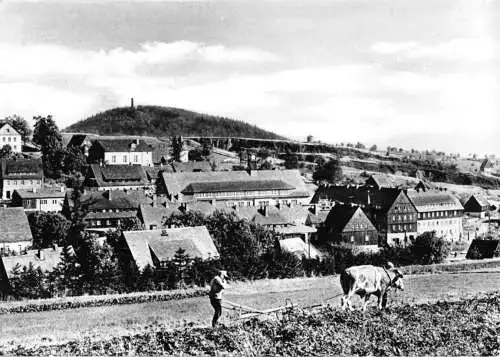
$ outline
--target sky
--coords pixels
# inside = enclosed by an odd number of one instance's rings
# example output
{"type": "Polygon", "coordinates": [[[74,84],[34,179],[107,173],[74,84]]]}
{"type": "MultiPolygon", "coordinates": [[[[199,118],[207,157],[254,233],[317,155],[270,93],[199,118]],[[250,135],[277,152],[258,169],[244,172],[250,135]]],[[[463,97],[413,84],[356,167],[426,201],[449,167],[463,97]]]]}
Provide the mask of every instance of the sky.
{"type": "Polygon", "coordinates": [[[500,153],[500,0],[285,0],[123,1],[101,0],[74,1],[36,0],[0,0],[0,118],[17,113],[29,119],[36,115],[52,115],[61,128],[101,111],[129,104],[132,96],[137,104],[171,106],[242,120],[287,137],[304,140],[307,134],[327,143],[351,142],[421,149],[431,149],[463,153],[500,153]]]}

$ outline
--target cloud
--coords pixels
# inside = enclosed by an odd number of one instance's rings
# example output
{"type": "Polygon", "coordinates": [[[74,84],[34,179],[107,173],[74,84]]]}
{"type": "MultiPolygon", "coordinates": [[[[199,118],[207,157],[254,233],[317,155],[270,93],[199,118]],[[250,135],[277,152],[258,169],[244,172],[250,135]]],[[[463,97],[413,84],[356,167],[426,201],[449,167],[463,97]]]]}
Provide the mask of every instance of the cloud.
{"type": "Polygon", "coordinates": [[[154,42],[142,44],[137,51],[126,50],[122,48],[118,48],[107,51],[94,51],[76,50],[61,46],[40,44],[32,45],[0,44],[0,75],[4,78],[19,78],[36,76],[59,75],[130,75],[145,66],[164,65],[177,65],[188,62],[199,62],[206,65],[255,64],[278,61],[278,57],[268,52],[248,47],[236,47],[232,48],[221,45],[209,45],[187,41],[179,41],[170,43],[154,42]]]}
{"type": "Polygon", "coordinates": [[[426,45],[415,42],[378,42],[373,45],[371,49],[375,53],[383,55],[400,56],[406,57],[412,59],[429,59],[453,61],[458,61],[477,62],[491,60],[499,57],[499,49],[497,44],[492,40],[485,38],[458,38],[432,45],[426,45]]]}

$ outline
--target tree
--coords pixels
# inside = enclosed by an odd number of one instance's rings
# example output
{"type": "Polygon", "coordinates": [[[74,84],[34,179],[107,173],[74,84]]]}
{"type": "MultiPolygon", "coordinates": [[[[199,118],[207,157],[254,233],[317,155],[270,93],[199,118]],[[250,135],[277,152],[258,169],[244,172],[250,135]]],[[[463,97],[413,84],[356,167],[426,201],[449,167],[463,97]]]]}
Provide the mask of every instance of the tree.
{"type": "Polygon", "coordinates": [[[370,151],[377,151],[377,145],[373,144],[375,145],[373,145],[370,147],[370,151]]]}
{"type": "Polygon", "coordinates": [[[431,264],[442,263],[446,258],[449,254],[451,250],[450,244],[441,237],[436,237],[434,232],[425,232],[417,237],[411,248],[411,252],[415,257],[418,263],[428,265],[426,264],[431,264]]]}
{"type": "Polygon", "coordinates": [[[62,250],[61,260],[58,265],[51,274],[50,274],[54,283],[56,290],[60,292],[64,292],[64,295],[80,295],[82,292],[83,276],[80,265],[76,257],[73,247],[67,246],[62,250]]]}
{"type": "Polygon", "coordinates": [[[5,118],[5,121],[8,123],[21,135],[23,143],[27,141],[32,133],[32,130],[30,126],[26,120],[22,117],[17,115],[12,115],[5,118]]]}
{"type": "Polygon", "coordinates": [[[33,237],[33,242],[34,248],[47,248],[55,244],[62,245],[66,242],[66,238],[71,224],[68,220],[59,213],[41,212],[36,212],[29,215],[28,219],[33,237]]]}
{"type": "Polygon", "coordinates": [[[5,144],[0,150],[0,158],[9,158],[11,157],[13,153],[12,151],[12,147],[8,144],[5,144]]]}
{"type": "Polygon", "coordinates": [[[313,174],[313,179],[316,181],[325,181],[329,182],[334,183],[342,179],[342,170],[340,166],[338,160],[332,159],[322,165],[318,165],[316,169],[313,174]]]}
{"type": "Polygon", "coordinates": [[[361,149],[365,149],[366,148],[365,145],[360,142],[357,142],[355,146],[355,148],[361,149]]]}
{"type": "Polygon", "coordinates": [[[62,137],[60,133],[57,125],[53,119],[51,115],[46,117],[38,116],[34,117],[35,122],[34,129],[33,138],[33,142],[41,146],[41,150],[44,155],[52,153],[58,149],[62,147],[62,137]]]}
{"type": "Polygon", "coordinates": [[[33,138],[33,143],[40,145],[43,157],[44,172],[47,177],[59,177],[63,166],[64,158],[64,151],[62,147],[62,137],[55,122],[50,115],[46,117],[40,116],[34,117],[35,122],[33,138]]]}
{"type": "Polygon", "coordinates": [[[181,158],[181,153],[183,149],[183,146],[182,137],[178,136],[178,137],[173,136],[171,140],[172,142],[172,152],[174,161],[179,162],[180,162],[181,158]]]}
{"type": "Polygon", "coordinates": [[[288,152],[285,156],[285,162],[284,164],[286,169],[297,169],[299,166],[298,160],[298,156],[297,155],[290,152],[288,152]]]}
{"type": "Polygon", "coordinates": [[[65,148],[61,149],[63,158],[62,159],[62,166],[61,168],[64,173],[67,174],[80,172],[81,173],[86,165],[87,164],[85,156],[79,148],[75,147],[65,148]]]}

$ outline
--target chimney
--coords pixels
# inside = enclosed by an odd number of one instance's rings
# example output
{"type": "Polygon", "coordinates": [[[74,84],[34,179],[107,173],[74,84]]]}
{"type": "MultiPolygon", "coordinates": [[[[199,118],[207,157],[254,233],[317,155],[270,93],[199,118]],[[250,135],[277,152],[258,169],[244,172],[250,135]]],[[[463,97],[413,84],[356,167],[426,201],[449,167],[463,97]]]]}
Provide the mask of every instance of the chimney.
{"type": "Polygon", "coordinates": [[[134,99],[135,98],[131,97],[131,108],[134,109],[134,99]]]}

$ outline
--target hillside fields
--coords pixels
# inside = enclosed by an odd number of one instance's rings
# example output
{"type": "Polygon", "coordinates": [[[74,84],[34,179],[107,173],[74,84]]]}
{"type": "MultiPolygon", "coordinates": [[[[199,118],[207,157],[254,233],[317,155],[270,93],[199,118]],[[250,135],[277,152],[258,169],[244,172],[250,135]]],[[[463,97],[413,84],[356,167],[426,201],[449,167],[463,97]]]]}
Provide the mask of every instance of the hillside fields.
{"type": "MultiPolygon", "coordinates": [[[[79,339],[85,336],[99,339],[115,336],[127,335],[154,330],[161,327],[176,328],[188,325],[207,326],[212,313],[208,299],[204,297],[174,301],[75,309],[47,312],[0,315],[0,345],[3,349],[19,344],[25,345],[62,343],[70,340],[79,339]]],[[[227,300],[261,309],[285,305],[286,298],[295,304],[305,306],[324,302],[341,291],[338,277],[324,277],[281,280],[258,281],[250,283],[237,283],[228,290],[227,300]]],[[[406,291],[393,294],[389,304],[420,303],[442,299],[451,300],[480,293],[493,292],[500,290],[500,269],[487,271],[452,274],[420,275],[406,277],[406,291]]],[[[223,323],[229,323],[233,314],[224,311],[223,323]]],[[[328,301],[333,305],[339,305],[339,297],[328,301]]]]}

